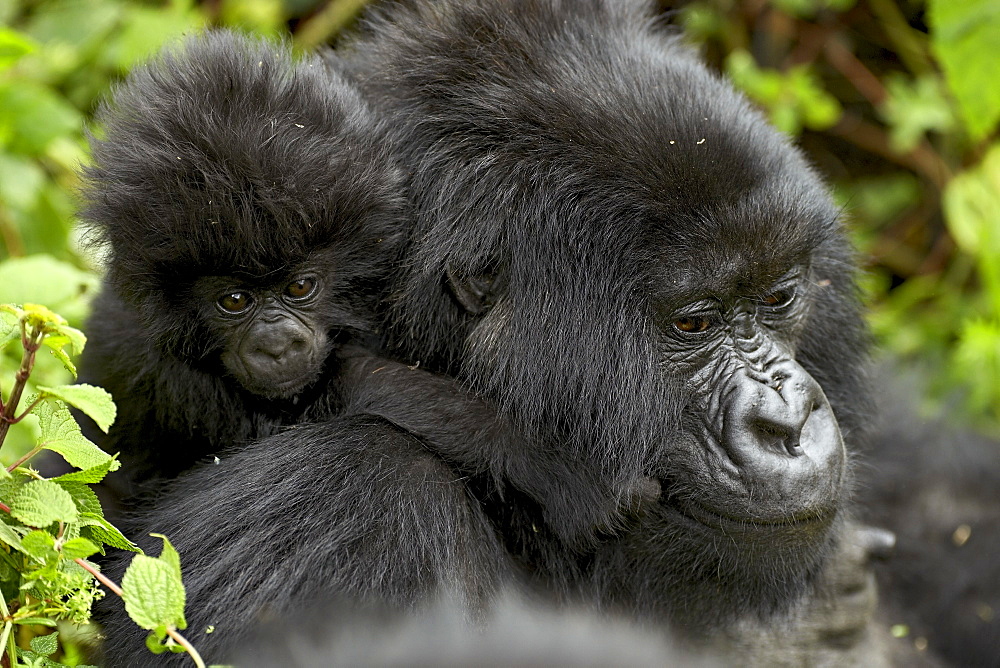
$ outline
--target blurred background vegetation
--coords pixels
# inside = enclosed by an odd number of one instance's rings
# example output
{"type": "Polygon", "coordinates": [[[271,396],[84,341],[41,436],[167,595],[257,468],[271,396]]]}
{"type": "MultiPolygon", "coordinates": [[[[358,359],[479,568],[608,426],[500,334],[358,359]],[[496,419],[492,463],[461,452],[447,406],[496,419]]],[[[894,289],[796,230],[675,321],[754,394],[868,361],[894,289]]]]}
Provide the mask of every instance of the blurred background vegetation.
{"type": "MultiPolygon", "coordinates": [[[[927,411],[946,409],[963,422],[1000,435],[1000,89],[1000,0],[696,0],[682,3],[662,2],[666,21],[683,26],[710,62],[765,108],[779,128],[794,136],[835,189],[863,257],[865,298],[871,305],[871,324],[885,354],[926,383],[927,411]]],[[[80,326],[99,281],[97,268],[81,254],[74,230],[74,195],[78,165],[87,161],[85,130],[97,103],[129,68],[180,35],[218,24],[271,35],[289,34],[302,50],[332,40],[362,12],[367,0],[230,0],[125,2],[117,0],[0,0],[0,281],[0,302],[42,302],[80,326]]],[[[39,367],[36,382],[52,386],[61,370],[56,364],[39,367]]],[[[9,378],[17,363],[10,359],[0,362],[0,379],[9,378]]]]}

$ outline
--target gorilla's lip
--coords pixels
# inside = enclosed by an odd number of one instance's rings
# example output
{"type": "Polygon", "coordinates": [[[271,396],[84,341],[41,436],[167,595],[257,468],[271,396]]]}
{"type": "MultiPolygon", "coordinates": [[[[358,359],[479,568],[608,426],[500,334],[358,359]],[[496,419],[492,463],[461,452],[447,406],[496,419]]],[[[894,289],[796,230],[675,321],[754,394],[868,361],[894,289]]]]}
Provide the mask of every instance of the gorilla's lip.
{"type": "Polygon", "coordinates": [[[793,530],[800,531],[826,527],[831,523],[836,512],[829,508],[813,508],[786,515],[771,517],[765,517],[744,515],[738,516],[721,512],[693,502],[675,497],[666,497],[663,502],[666,507],[687,519],[716,531],[752,533],[793,530]]]}
{"type": "Polygon", "coordinates": [[[279,382],[274,382],[268,385],[256,384],[250,385],[245,383],[244,387],[252,393],[264,397],[274,399],[291,399],[304,391],[319,375],[311,370],[300,375],[283,380],[279,382]]]}

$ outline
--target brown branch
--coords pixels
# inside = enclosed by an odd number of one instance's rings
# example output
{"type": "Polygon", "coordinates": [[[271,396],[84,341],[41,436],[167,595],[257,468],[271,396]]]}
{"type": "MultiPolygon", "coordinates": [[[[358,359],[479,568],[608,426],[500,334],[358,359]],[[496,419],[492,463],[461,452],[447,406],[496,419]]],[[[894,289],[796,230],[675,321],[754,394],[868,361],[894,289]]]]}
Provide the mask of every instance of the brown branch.
{"type": "Polygon", "coordinates": [[[123,598],[123,591],[118,585],[101,573],[101,572],[81,558],[76,558],[74,561],[91,574],[106,587],[118,596],[123,598]]]}
{"type": "Polygon", "coordinates": [[[889,161],[916,172],[934,184],[938,189],[942,189],[953,176],[952,171],[940,156],[932,150],[926,142],[906,153],[900,153],[893,149],[884,129],[849,112],[845,112],[838,123],[827,131],[832,134],[838,136],[856,145],[889,161]]]}
{"type": "Polygon", "coordinates": [[[825,40],[823,47],[827,61],[836,69],[876,108],[880,107],[885,101],[887,97],[887,91],[878,78],[838,39],[834,37],[825,40]]]}

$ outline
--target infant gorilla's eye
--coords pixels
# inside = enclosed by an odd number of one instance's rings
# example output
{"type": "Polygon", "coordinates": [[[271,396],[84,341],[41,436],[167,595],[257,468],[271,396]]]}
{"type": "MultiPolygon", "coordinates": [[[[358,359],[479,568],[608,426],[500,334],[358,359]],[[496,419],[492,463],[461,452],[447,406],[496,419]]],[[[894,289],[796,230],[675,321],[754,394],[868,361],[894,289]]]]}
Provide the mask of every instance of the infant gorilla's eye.
{"type": "Polygon", "coordinates": [[[252,298],[248,293],[240,292],[234,292],[223,296],[218,301],[219,306],[225,311],[234,314],[243,312],[249,308],[252,303],[252,298]]]}
{"type": "Polygon", "coordinates": [[[761,301],[764,305],[771,307],[780,307],[788,305],[793,299],[795,295],[794,289],[789,288],[776,290],[762,298],[761,301]]]}
{"type": "Polygon", "coordinates": [[[684,333],[700,333],[705,331],[711,327],[711,322],[706,316],[693,316],[677,319],[672,324],[677,330],[684,333]]]}
{"type": "Polygon", "coordinates": [[[287,285],[285,291],[288,296],[295,298],[302,298],[307,296],[313,292],[316,284],[314,278],[302,278],[287,285]]]}

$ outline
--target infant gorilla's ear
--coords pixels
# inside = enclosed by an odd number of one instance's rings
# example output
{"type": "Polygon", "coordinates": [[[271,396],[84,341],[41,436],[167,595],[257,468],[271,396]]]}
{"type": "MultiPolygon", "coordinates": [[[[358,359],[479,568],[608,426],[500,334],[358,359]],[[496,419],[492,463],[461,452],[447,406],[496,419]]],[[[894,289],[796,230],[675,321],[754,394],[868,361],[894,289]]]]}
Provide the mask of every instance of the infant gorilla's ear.
{"type": "Polygon", "coordinates": [[[103,247],[108,263],[105,285],[88,325],[91,340],[81,364],[82,380],[106,387],[118,403],[120,417],[107,436],[90,428],[91,437],[110,452],[120,451],[125,465],[116,475],[124,494],[149,477],[171,477],[203,458],[301,420],[306,413],[319,420],[340,411],[337,365],[331,357],[341,343],[378,329],[382,315],[377,311],[397,256],[404,223],[401,173],[390,151],[382,122],[330,56],[293,59],[290,46],[219,31],[187,39],[134,70],[96,116],[103,129],[92,141],[94,164],[84,170],[82,218],[90,241],[103,247]]]}

